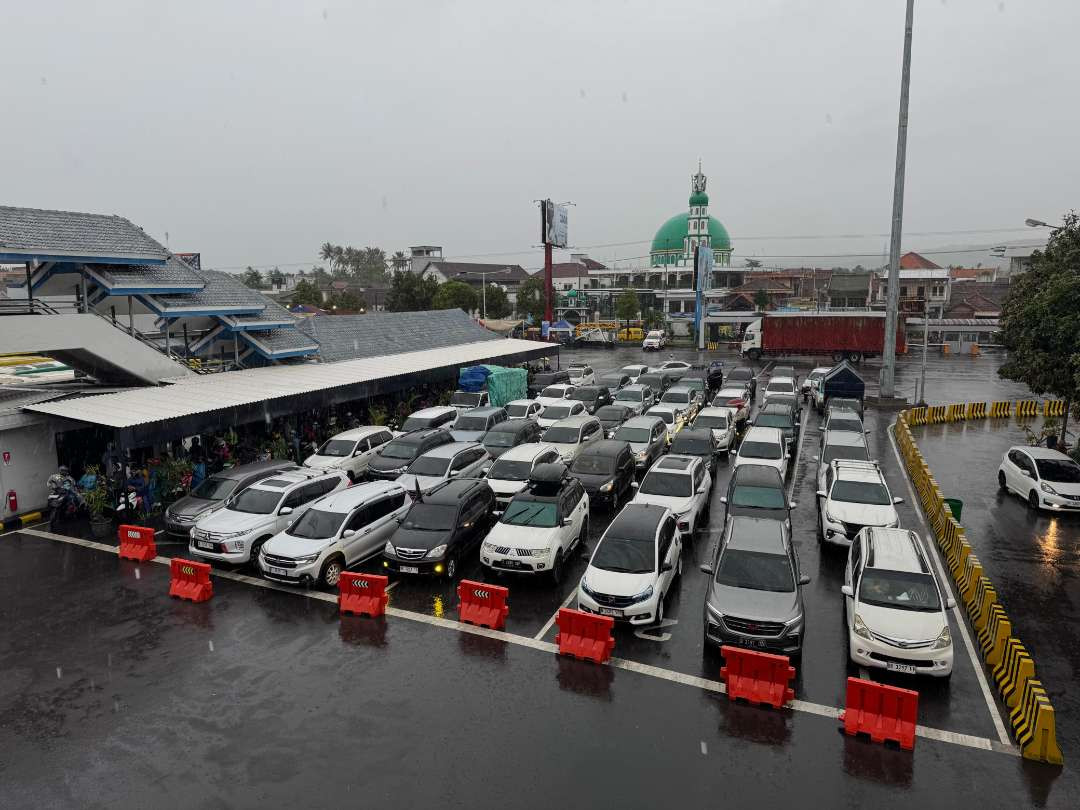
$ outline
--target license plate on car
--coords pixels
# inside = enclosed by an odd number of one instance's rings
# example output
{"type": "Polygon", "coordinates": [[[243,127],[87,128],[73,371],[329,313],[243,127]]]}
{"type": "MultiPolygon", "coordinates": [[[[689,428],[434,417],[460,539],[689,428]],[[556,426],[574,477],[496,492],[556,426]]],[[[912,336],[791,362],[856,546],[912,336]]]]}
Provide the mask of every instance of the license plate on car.
{"type": "Polygon", "coordinates": [[[213,551],[215,546],[215,544],[211,542],[203,541],[198,541],[196,544],[197,548],[213,551]]]}
{"type": "Polygon", "coordinates": [[[419,568],[415,566],[406,566],[402,565],[404,566],[400,566],[400,572],[410,574],[419,574],[419,568]]]}
{"type": "Polygon", "coordinates": [[[623,617],[623,612],[622,610],[607,608],[599,608],[599,614],[601,615],[613,617],[623,617]]]}
{"type": "Polygon", "coordinates": [[[891,671],[909,674],[917,674],[917,669],[914,665],[892,662],[886,662],[886,670],[891,671]]]}
{"type": "Polygon", "coordinates": [[[288,571],[285,569],[274,567],[268,567],[267,572],[271,574],[284,577],[288,576],[288,571]]]}
{"type": "Polygon", "coordinates": [[[766,646],[766,642],[761,639],[740,639],[739,643],[743,646],[757,648],[763,648],[766,646]]]}

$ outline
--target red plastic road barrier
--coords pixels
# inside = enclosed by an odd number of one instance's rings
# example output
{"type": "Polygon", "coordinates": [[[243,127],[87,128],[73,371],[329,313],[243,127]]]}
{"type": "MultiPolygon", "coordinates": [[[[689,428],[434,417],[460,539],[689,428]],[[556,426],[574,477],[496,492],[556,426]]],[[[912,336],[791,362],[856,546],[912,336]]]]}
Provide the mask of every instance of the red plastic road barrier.
{"type": "Polygon", "coordinates": [[[211,565],[173,557],[170,563],[171,578],[169,596],[196,602],[203,602],[209,600],[213,595],[213,587],[210,578],[211,565]]]}
{"type": "Polygon", "coordinates": [[[119,551],[117,555],[121,558],[145,562],[152,560],[156,557],[155,531],[153,528],[130,525],[119,525],[118,530],[119,551]]]}
{"type": "Polygon", "coordinates": [[[506,603],[509,593],[506,587],[464,580],[459,583],[457,591],[460,600],[459,615],[462,622],[499,630],[504,628],[509,609],[506,603]]]}
{"type": "Polygon", "coordinates": [[[845,734],[853,736],[859,733],[867,733],[874,742],[882,743],[887,740],[896,741],[903,749],[912,750],[914,745],[919,692],[860,679],[849,676],[847,680],[846,709],[840,714],[845,734]]]}
{"type": "Polygon", "coordinates": [[[365,615],[373,618],[384,615],[390,595],[386,592],[388,576],[342,572],[339,581],[339,596],[338,601],[340,613],[345,614],[365,615]]]}
{"type": "Polygon", "coordinates": [[[765,653],[724,644],[720,650],[726,663],[721,669],[721,677],[725,684],[729,700],[744,699],[753,704],[766,704],[779,708],[794,698],[794,690],[787,685],[797,674],[787,656],[765,653]]]}
{"type": "Polygon", "coordinates": [[[567,608],[561,608],[556,617],[558,653],[601,663],[605,662],[610,658],[615,642],[611,634],[614,626],[613,617],[600,616],[567,608]]]}

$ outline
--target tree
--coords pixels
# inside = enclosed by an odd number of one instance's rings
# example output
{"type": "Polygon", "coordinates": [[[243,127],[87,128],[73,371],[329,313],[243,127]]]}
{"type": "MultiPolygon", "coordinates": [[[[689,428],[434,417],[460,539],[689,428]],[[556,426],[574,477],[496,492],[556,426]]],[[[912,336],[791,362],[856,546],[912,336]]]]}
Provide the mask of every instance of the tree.
{"type": "Polygon", "coordinates": [[[340,254],[341,249],[328,242],[324,242],[320,249],[320,258],[328,263],[330,267],[330,274],[333,275],[337,258],[340,254]]]}
{"type": "Polygon", "coordinates": [[[439,286],[437,279],[431,276],[423,277],[413,272],[395,274],[385,301],[385,310],[396,312],[429,310],[433,308],[432,303],[439,286]]]}
{"type": "Polygon", "coordinates": [[[1033,254],[1030,269],[1013,279],[1001,310],[1001,339],[1010,356],[997,373],[1004,378],[1024,383],[1036,394],[1051,394],[1066,402],[1065,416],[1061,425],[1061,440],[1065,439],[1070,403],[1080,399],[1080,217],[1073,211],[1064,216],[1064,225],[1052,232],[1046,248],[1033,254]]]}
{"type": "Polygon", "coordinates": [[[637,318],[640,310],[640,304],[637,293],[631,289],[625,289],[617,298],[615,304],[615,311],[618,319],[628,322],[637,318]]]}
{"type": "Polygon", "coordinates": [[[323,303],[321,296],[317,287],[312,283],[305,280],[300,280],[296,285],[292,293],[291,297],[293,304],[304,304],[317,307],[321,307],[323,303]]]}
{"type": "Polygon", "coordinates": [[[753,299],[755,307],[758,311],[764,311],[769,306],[769,297],[767,291],[763,288],[759,288],[754,293],[753,299]]]}
{"type": "Polygon", "coordinates": [[[263,288],[264,284],[262,274],[255,268],[248,266],[245,270],[241,277],[242,283],[249,288],[258,289],[263,288]]]}
{"type": "Polygon", "coordinates": [[[403,251],[396,251],[393,255],[391,262],[394,269],[399,272],[405,270],[408,266],[408,259],[406,255],[403,251]]]}
{"type": "Polygon", "coordinates": [[[366,303],[365,299],[356,293],[347,290],[340,293],[333,294],[327,304],[330,309],[338,313],[357,312],[366,309],[366,303]]]}
{"type": "Polygon", "coordinates": [[[533,324],[538,326],[543,318],[545,307],[544,287],[542,279],[532,276],[524,281],[519,288],[516,301],[516,308],[517,316],[523,319],[529,319],[533,324]]]}
{"type": "Polygon", "coordinates": [[[642,314],[642,320],[644,328],[648,330],[655,329],[662,329],[665,324],[663,312],[653,308],[648,308],[642,314]]]}
{"type": "Polygon", "coordinates": [[[448,281],[439,286],[432,303],[433,308],[440,310],[459,308],[470,314],[477,306],[477,295],[475,290],[465,282],[457,281],[448,281]]]}
{"type": "Polygon", "coordinates": [[[499,319],[504,318],[510,315],[512,309],[507,294],[503,288],[490,282],[486,287],[486,317],[490,318],[499,319]]]}
{"type": "Polygon", "coordinates": [[[268,279],[272,288],[279,289],[285,286],[286,280],[284,273],[282,273],[278,267],[274,267],[268,274],[268,279]]]}

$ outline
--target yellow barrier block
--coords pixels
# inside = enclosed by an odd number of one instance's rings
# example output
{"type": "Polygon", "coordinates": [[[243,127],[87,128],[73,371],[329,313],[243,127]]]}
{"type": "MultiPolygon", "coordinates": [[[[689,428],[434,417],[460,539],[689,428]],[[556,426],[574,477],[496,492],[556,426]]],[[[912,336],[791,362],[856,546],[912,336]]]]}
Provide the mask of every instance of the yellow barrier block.
{"type": "Polygon", "coordinates": [[[1017,742],[1024,758],[1059,765],[1063,764],[1063,757],[1056,739],[1056,725],[1054,711],[1040,681],[1033,678],[1025,681],[1019,702],[1010,715],[1017,742]]]}
{"type": "Polygon", "coordinates": [[[976,586],[980,578],[983,578],[983,567],[977,557],[973,553],[968,556],[966,561],[962,578],[959,584],[960,594],[966,606],[970,606],[974,598],[976,586]]]}
{"type": "Polygon", "coordinates": [[[1027,418],[1036,416],[1038,413],[1038,402],[1034,400],[1029,400],[1025,401],[1018,401],[1016,404],[1016,416],[1019,418],[1027,418]]]}
{"type": "Polygon", "coordinates": [[[1012,633],[1011,623],[999,602],[991,606],[987,625],[979,634],[979,640],[985,661],[990,667],[995,667],[1001,661],[1005,643],[1012,633]]]}
{"type": "Polygon", "coordinates": [[[968,403],[966,407],[965,418],[969,420],[979,418],[985,418],[987,414],[987,408],[986,403],[980,402],[974,402],[972,403],[968,403]]]}
{"type": "Polygon", "coordinates": [[[1044,402],[1043,416],[1055,416],[1053,417],[1063,416],[1065,412],[1065,402],[1060,400],[1048,400],[1044,402]]]}
{"type": "Polygon", "coordinates": [[[1010,709],[1015,707],[1019,702],[1025,681],[1035,677],[1034,662],[1020,641],[1011,636],[1006,642],[1003,659],[993,671],[994,678],[997,683],[999,690],[1006,704],[1010,709]]]}
{"type": "Polygon", "coordinates": [[[991,606],[997,603],[997,593],[988,577],[982,576],[978,580],[972,602],[968,606],[968,613],[974,628],[977,632],[986,627],[991,606]]]}
{"type": "Polygon", "coordinates": [[[1011,414],[1012,403],[1007,401],[999,401],[991,403],[990,414],[990,418],[1008,418],[1011,414]]]}

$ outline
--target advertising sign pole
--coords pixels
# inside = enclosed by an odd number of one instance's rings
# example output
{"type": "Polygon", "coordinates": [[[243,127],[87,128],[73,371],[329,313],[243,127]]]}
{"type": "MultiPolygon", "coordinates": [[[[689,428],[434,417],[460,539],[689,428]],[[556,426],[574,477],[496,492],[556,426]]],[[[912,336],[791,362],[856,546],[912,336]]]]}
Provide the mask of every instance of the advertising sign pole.
{"type": "Polygon", "coordinates": [[[552,246],[550,242],[545,241],[544,246],[545,251],[544,270],[545,300],[545,312],[544,319],[550,323],[553,322],[553,292],[552,259],[552,246]]]}

